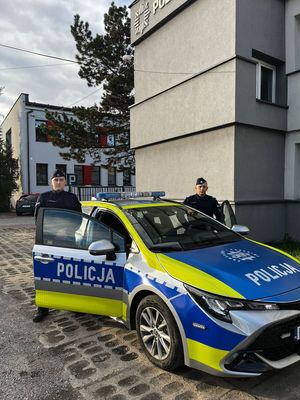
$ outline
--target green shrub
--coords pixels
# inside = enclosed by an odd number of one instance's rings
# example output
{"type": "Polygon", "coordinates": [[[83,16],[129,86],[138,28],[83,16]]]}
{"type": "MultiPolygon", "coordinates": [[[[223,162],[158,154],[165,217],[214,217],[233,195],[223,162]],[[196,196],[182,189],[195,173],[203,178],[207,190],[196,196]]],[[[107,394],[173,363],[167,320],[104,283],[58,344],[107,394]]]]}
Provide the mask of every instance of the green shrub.
{"type": "Polygon", "coordinates": [[[4,142],[2,138],[0,138],[0,211],[10,211],[10,201],[12,193],[18,188],[17,182],[16,182],[19,176],[18,160],[13,158],[12,149],[10,145],[4,142]]]}
{"type": "Polygon", "coordinates": [[[286,234],[281,242],[273,242],[269,243],[271,246],[279,249],[286,252],[291,255],[299,259],[300,261],[300,242],[295,241],[294,239],[287,234],[286,234]]]}

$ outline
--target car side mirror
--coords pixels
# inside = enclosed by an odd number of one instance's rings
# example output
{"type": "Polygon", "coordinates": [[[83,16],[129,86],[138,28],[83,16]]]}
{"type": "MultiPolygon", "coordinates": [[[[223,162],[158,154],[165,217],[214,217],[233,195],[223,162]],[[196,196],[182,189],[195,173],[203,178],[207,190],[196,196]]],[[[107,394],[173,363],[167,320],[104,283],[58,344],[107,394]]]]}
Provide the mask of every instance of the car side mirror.
{"type": "Polygon", "coordinates": [[[107,255],[111,254],[115,252],[115,245],[108,240],[104,239],[102,240],[96,241],[91,243],[88,248],[89,253],[92,255],[107,255]]]}
{"type": "Polygon", "coordinates": [[[246,226],[234,224],[231,229],[236,233],[246,236],[244,235],[248,235],[250,231],[248,227],[246,226]]]}

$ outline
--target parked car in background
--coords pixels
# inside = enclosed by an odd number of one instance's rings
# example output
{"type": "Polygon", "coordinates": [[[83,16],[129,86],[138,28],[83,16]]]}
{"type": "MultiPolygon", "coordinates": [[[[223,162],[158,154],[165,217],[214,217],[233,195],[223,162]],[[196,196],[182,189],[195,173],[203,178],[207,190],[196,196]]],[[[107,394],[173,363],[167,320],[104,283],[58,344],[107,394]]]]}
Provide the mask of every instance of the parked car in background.
{"type": "Polygon", "coordinates": [[[19,215],[25,214],[29,214],[34,215],[35,205],[39,196],[39,193],[33,193],[31,194],[24,194],[17,200],[16,205],[16,215],[21,216],[19,215]]]}

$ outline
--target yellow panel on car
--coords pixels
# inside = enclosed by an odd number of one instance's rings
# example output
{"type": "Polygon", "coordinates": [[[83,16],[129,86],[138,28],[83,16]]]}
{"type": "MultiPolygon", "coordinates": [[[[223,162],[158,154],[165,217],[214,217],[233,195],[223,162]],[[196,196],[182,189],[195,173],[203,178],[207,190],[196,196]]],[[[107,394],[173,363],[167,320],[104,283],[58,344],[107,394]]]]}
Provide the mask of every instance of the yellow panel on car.
{"type": "Polygon", "coordinates": [[[198,362],[203,363],[216,370],[221,371],[220,363],[223,358],[229,353],[228,351],[220,350],[206,345],[195,340],[187,339],[189,358],[198,362]]]}
{"type": "Polygon", "coordinates": [[[104,298],[92,296],[87,296],[70,294],[66,293],[36,290],[36,305],[40,307],[44,307],[58,309],[69,310],[78,312],[82,312],[100,315],[109,315],[118,317],[122,317],[122,301],[118,300],[104,298]]]}

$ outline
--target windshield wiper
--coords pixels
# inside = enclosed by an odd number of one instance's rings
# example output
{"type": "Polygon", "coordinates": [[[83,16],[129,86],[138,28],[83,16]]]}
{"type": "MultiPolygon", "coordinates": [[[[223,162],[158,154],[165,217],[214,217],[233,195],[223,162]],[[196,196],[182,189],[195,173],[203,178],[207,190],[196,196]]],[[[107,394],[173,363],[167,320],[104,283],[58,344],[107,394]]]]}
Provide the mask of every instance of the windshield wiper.
{"type": "Polygon", "coordinates": [[[230,238],[217,238],[207,239],[201,242],[201,243],[206,244],[210,244],[218,245],[232,243],[236,242],[240,240],[240,238],[235,238],[237,237],[232,238],[232,237],[230,238]]]}
{"type": "Polygon", "coordinates": [[[237,241],[238,240],[226,239],[222,239],[216,240],[216,238],[212,238],[214,239],[208,239],[192,243],[188,243],[183,245],[183,250],[187,251],[188,250],[193,250],[203,248],[210,247],[227,244],[232,243],[237,241]]]}
{"type": "Polygon", "coordinates": [[[159,244],[149,247],[150,250],[154,252],[166,252],[179,251],[183,251],[183,250],[182,246],[178,243],[179,244],[169,244],[171,245],[165,244],[159,244]]]}

